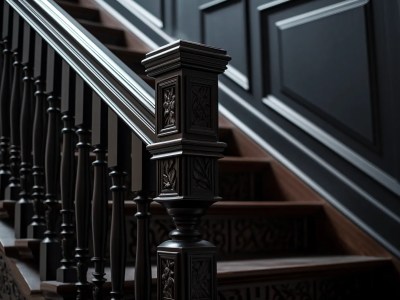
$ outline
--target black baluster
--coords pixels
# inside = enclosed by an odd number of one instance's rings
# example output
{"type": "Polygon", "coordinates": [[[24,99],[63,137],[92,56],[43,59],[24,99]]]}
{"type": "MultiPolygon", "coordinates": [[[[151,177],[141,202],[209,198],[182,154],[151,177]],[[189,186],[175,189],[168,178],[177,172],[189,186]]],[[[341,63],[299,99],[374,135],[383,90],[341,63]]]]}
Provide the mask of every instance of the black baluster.
{"type": "Polygon", "coordinates": [[[27,238],[27,227],[31,222],[33,214],[33,208],[31,198],[32,174],[32,112],[33,92],[33,80],[32,67],[34,52],[34,33],[28,23],[24,23],[24,37],[22,55],[22,61],[24,77],[23,78],[23,92],[21,113],[20,120],[20,137],[21,153],[20,176],[20,181],[21,191],[19,195],[19,200],[16,205],[15,210],[15,238],[27,238]]]}
{"type": "Polygon", "coordinates": [[[105,281],[104,272],[106,253],[106,247],[108,223],[108,200],[107,177],[107,163],[106,158],[107,150],[107,116],[108,110],[106,105],[97,94],[93,93],[92,112],[92,143],[95,147],[94,152],[97,159],[93,162],[94,172],[94,179],[92,205],[92,222],[93,248],[94,256],[92,260],[94,263],[93,283],[95,286],[93,293],[93,300],[99,300],[103,299],[103,285],[105,281]]]}
{"type": "Polygon", "coordinates": [[[78,291],[77,299],[87,299],[91,297],[90,292],[90,285],[87,280],[87,274],[89,258],[90,215],[91,193],[90,162],[89,156],[91,148],[90,143],[91,107],[91,102],[92,92],[85,82],[78,76],[76,79],[76,94],[75,117],[75,124],[77,128],[76,132],[79,140],[77,145],[78,153],[77,175],[76,179],[75,198],[75,208],[77,241],[77,245],[75,253],[75,257],[77,262],[78,274],[78,282],[76,283],[78,291]]]}
{"type": "Polygon", "coordinates": [[[61,265],[57,272],[57,281],[64,282],[76,282],[77,278],[77,271],[74,258],[75,240],[74,211],[75,172],[75,140],[74,119],[73,115],[75,111],[75,74],[67,63],[63,60],[62,68],[61,108],[63,125],[62,133],[63,137],[62,157],[61,166],[61,196],[62,208],[61,212],[62,218],[61,230],[62,240],[62,254],[61,265]]]}
{"type": "Polygon", "coordinates": [[[125,275],[126,253],[126,230],[124,210],[124,201],[127,187],[125,181],[126,175],[125,168],[129,166],[130,150],[130,134],[122,120],[117,117],[113,111],[109,110],[108,118],[109,130],[109,155],[108,160],[111,171],[110,174],[112,182],[111,190],[113,203],[112,208],[110,245],[111,281],[112,284],[111,299],[123,299],[123,287],[125,275]]]}
{"type": "Polygon", "coordinates": [[[209,242],[201,239],[201,234],[198,227],[201,219],[211,204],[218,200],[218,168],[217,159],[221,157],[225,144],[218,142],[218,74],[223,73],[230,58],[224,50],[184,41],[178,41],[147,54],[143,62],[149,75],[156,78],[156,124],[157,142],[147,147],[157,163],[157,196],[154,200],[162,203],[173,220],[176,228],[170,234],[171,239],[158,246],[157,257],[157,277],[158,299],[217,299],[216,278],[216,247],[209,242]]]}
{"type": "Polygon", "coordinates": [[[0,152],[0,195],[1,199],[5,199],[5,194],[4,196],[5,189],[8,185],[10,176],[11,175],[9,163],[9,153],[10,131],[10,114],[9,116],[10,106],[11,89],[12,79],[12,63],[10,46],[11,48],[11,35],[13,15],[11,8],[7,3],[4,3],[3,10],[2,40],[3,44],[3,65],[0,89],[0,102],[1,107],[0,111],[1,115],[0,152]]]}
{"type": "Polygon", "coordinates": [[[48,116],[47,137],[45,155],[45,171],[46,193],[45,197],[46,211],[45,217],[47,229],[44,233],[45,237],[41,244],[40,253],[40,274],[41,280],[56,280],[56,271],[61,258],[61,250],[56,227],[57,221],[59,214],[59,204],[57,199],[59,183],[60,155],[60,142],[61,124],[60,103],[61,81],[61,62],[60,58],[51,47],[48,47],[47,55],[46,87],[48,96],[47,100],[49,105],[48,111],[48,116]]]}
{"type": "Polygon", "coordinates": [[[152,280],[150,255],[149,224],[151,215],[149,211],[151,201],[151,197],[155,190],[155,169],[154,162],[150,160],[150,156],[142,141],[138,139],[135,135],[132,135],[132,190],[136,192],[136,195],[134,199],[137,207],[137,212],[135,216],[137,219],[137,236],[136,249],[135,272],[135,299],[151,299],[151,284],[152,280]]]}
{"type": "Polygon", "coordinates": [[[35,41],[34,75],[34,82],[36,90],[34,94],[35,98],[35,104],[32,141],[33,149],[33,165],[32,169],[33,183],[32,191],[33,207],[34,214],[32,218],[32,222],[28,227],[28,237],[31,238],[43,239],[46,226],[44,215],[45,208],[43,203],[45,196],[44,164],[47,127],[47,104],[45,92],[45,80],[47,56],[47,46],[39,34],[35,34],[35,41]]]}
{"type": "Polygon", "coordinates": [[[20,186],[19,170],[20,166],[20,118],[22,98],[21,94],[22,72],[21,55],[23,35],[23,20],[16,12],[13,16],[13,35],[11,48],[13,60],[13,74],[10,109],[10,165],[11,175],[9,180],[9,184],[6,188],[5,195],[8,199],[16,200],[19,198],[20,186]]]}

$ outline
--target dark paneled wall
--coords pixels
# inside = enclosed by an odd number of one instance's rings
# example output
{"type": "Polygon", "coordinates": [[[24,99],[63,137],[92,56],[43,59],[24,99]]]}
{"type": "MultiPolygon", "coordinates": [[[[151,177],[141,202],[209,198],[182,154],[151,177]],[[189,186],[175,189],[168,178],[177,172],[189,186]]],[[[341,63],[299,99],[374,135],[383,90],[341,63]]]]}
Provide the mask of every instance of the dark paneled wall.
{"type": "Polygon", "coordinates": [[[223,107],[244,125],[244,129],[331,202],[376,238],[396,255],[400,256],[400,163],[400,40],[400,1],[362,0],[173,0],[145,1],[141,0],[106,0],[157,44],[165,44],[165,36],[159,33],[160,29],[173,37],[197,41],[226,49],[232,58],[229,68],[221,81],[221,102],[223,107]]]}

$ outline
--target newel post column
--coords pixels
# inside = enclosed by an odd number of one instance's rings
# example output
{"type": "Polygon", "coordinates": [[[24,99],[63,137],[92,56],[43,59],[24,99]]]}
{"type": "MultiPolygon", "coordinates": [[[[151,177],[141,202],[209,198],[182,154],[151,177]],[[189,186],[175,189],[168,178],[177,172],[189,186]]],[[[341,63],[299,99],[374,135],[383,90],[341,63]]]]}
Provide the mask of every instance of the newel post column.
{"type": "Polygon", "coordinates": [[[158,300],[171,299],[177,300],[196,299],[217,300],[216,285],[216,249],[214,245],[202,239],[198,226],[200,220],[210,205],[219,200],[218,193],[218,170],[217,160],[221,157],[225,144],[218,141],[218,74],[223,73],[230,58],[224,50],[184,41],[177,41],[148,54],[143,62],[148,75],[156,79],[156,126],[157,142],[148,147],[157,166],[157,196],[154,200],[163,204],[169,214],[173,219],[176,229],[169,234],[172,239],[159,245],[157,253],[158,275],[158,300]]]}

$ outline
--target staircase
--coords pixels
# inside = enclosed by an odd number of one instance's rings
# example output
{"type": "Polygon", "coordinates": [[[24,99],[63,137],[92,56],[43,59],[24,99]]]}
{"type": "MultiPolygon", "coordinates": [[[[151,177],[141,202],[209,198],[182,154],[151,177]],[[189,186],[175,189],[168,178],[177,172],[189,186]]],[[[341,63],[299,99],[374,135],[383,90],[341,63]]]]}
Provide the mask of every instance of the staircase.
{"type": "MultiPolygon", "coordinates": [[[[224,116],[219,116],[219,140],[228,145],[224,152],[224,158],[219,159],[219,195],[224,199],[212,205],[202,219],[200,228],[204,239],[217,246],[217,265],[218,299],[280,300],[303,299],[400,299],[398,271],[399,264],[390,254],[333,208],[244,134],[224,116]]],[[[135,289],[135,262],[138,269],[138,253],[148,250],[148,258],[151,263],[151,289],[155,300],[157,277],[164,287],[157,299],[178,299],[157,274],[171,278],[170,270],[174,267],[162,265],[162,271],[156,269],[157,246],[169,239],[168,235],[175,227],[164,207],[154,201],[150,206],[151,220],[140,224],[133,215],[138,212],[145,214],[140,207],[144,202],[128,193],[126,198],[114,191],[105,193],[105,200],[115,197],[108,203],[108,212],[100,211],[100,215],[93,213],[93,219],[108,216],[109,221],[113,218],[113,225],[98,223],[99,227],[108,231],[108,241],[96,246],[97,241],[91,242],[89,253],[78,253],[77,263],[87,264],[89,257],[99,257],[97,252],[106,244],[119,245],[118,251],[127,251],[127,260],[122,262],[125,269],[122,285],[125,299],[134,299],[135,289]],[[137,226],[148,226],[150,248],[138,248],[136,241],[142,232],[137,226]],[[122,233],[125,224],[127,235],[126,247],[115,235],[122,233]],[[111,215],[120,211],[126,220],[114,225],[115,220],[111,215]],[[79,254],[85,258],[80,261],[79,254]]],[[[91,297],[91,286],[81,278],[70,281],[67,273],[55,280],[40,279],[43,241],[37,238],[19,238],[14,224],[18,224],[16,209],[16,198],[0,200],[0,299],[76,299],[77,290],[82,300],[91,297]],[[83,291],[79,284],[87,285],[87,290],[83,291]]],[[[76,19],[86,30],[103,44],[118,58],[139,76],[134,79],[155,88],[155,81],[147,76],[141,61],[150,50],[140,39],[128,31],[92,0],[54,1],[67,13],[76,19]]],[[[91,110],[92,145],[103,145],[103,140],[107,139],[109,167],[115,161],[114,187],[122,187],[124,180],[118,167],[131,160],[130,154],[112,147],[123,142],[130,136],[119,118],[115,117],[115,123],[109,121],[113,118],[99,99],[93,100],[91,108],[87,108],[85,101],[75,103],[71,110],[79,111],[77,105],[82,111],[91,110]],[[105,135],[98,129],[108,125],[114,128],[117,136],[105,135]]],[[[90,154],[83,147],[72,151],[69,163],[74,165],[69,174],[61,165],[61,171],[72,176],[73,169],[78,169],[77,175],[82,177],[75,182],[87,182],[89,186],[77,188],[79,194],[88,194],[92,184],[96,193],[96,182],[104,184],[107,180],[101,181],[82,162],[91,163],[96,168],[106,159],[98,154],[105,150],[99,146],[90,154]]],[[[99,285],[98,281],[103,279],[97,270],[101,267],[95,259],[88,266],[88,280],[105,295],[116,288],[111,286],[112,271],[113,261],[119,253],[114,252],[114,258],[112,253],[106,255],[111,261],[111,266],[106,262],[104,284],[99,285]]],[[[217,299],[207,292],[212,280],[206,266],[200,262],[192,274],[199,284],[192,285],[192,299],[217,299]]],[[[56,236],[68,240],[68,215],[57,214],[54,226],[59,233],[61,221],[64,232],[56,236]]],[[[78,133],[80,144],[85,143],[85,137],[88,131],[86,121],[76,114],[74,126],[85,133],[78,133]]],[[[65,203],[57,200],[60,193],[68,198],[62,191],[56,191],[53,201],[46,196],[46,203],[53,211],[62,208],[65,213],[65,203]]],[[[66,89],[61,87],[61,94],[69,100],[61,103],[61,111],[67,121],[72,98],[64,95],[66,89]]],[[[91,239],[84,221],[76,220],[78,233],[82,227],[87,229],[86,235],[78,237],[77,250],[86,245],[78,239],[91,239]]],[[[133,169],[127,169],[132,192],[135,184],[133,169]]],[[[77,91],[82,90],[82,95],[87,97],[85,83],[72,87],[77,91]]],[[[132,138],[132,146],[125,145],[127,151],[137,149],[133,145],[140,142],[132,138]]],[[[64,146],[67,131],[73,127],[64,122],[64,146]]],[[[200,178],[200,184],[209,185],[208,176],[200,178]]],[[[200,172],[208,173],[199,163],[200,172]]],[[[152,166],[150,162],[143,160],[143,165],[152,166]]],[[[149,175],[141,168],[143,178],[149,175]]],[[[62,154],[63,160],[67,156],[64,148],[62,154]]],[[[94,299],[102,299],[95,292],[94,299]]],[[[67,185],[73,186],[71,177],[67,185]]],[[[123,296],[114,294],[115,300],[123,296]]],[[[71,137],[70,142],[76,143],[76,139],[71,137]]],[[[63,80],[63,85],[68,85],[68,81],[63,80]]],[[[81,205],[76,199],[75,206],[81,205]]],[[[64,262],[64,267],[72,267],[64,262]]]]}

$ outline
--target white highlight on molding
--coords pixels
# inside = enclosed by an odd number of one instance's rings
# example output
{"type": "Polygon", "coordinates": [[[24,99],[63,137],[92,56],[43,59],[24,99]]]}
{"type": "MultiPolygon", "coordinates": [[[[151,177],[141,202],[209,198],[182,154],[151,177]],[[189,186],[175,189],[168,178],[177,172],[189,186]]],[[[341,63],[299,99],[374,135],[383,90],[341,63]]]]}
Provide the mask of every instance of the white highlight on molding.
{"type": "Polygon", "coordinates": [[[249,90],[249,82],[248,77],[236,69],[236,68],[229,64],[224,74],[227,76],[244,89],[247,90],[249,90]]]}
{"type": "MultiPolygon", "coordinates": [[[[387,240],[383,238],[369,226],[324,189],[313,181],[311,178],[266,141],[240,120],[233,114],[220,104],[219,111],[242,130],[246,134],[280,162],[299,177],[306,183],[316,191],[325,199],[357,224],[392,252],[400,257],[400,252],[391,244],[387,240]]],[[[245,101],[225,85],[219,81],[219,89],[228,95],[239,104],[263,122],[288,140],[303,152],[314,159],[318,163],[345,183],[356,191],[379,209],[383,208],[385,213],[388,213],[391,218],[400,223],[399,217],[395,215],[388,209],[379,203],[356,185],[352,181],[323,160],[311,150],[307,148],[292,136],[282,129],[245,101]]]]}
{"type": "Polygon", "coordinates": [[[320,19],[336,14],[350,10],[359,7],[363,6],[369,2],[369,0],[349,0],[341,2],[335,4],[318,9],[302,14],[286,19],[276,22],[275,24],[278,28],[282,29],[286,29],[300,25],[320,19]]]}
{"type": "MultiPolygon", "coordinates": [[[[146,91],[135,83],[127,72],[122,68],[108,59],[108,55],[95,43],[86,37],[84,33],[72,22],[59,11],[51,2],[45,1],[34,0],[36,4],[49,13],[58,22],[62,22],[64,25],[66,30],[72,35],[74,35],[76,40],[84,47],[92,49],[92,56],[107,69],[113,76],[122,78],[129,92],[135,96],[137,100],[141,102],[146,108],[154,114],[155,110],[155,105],[153,97],[146,91]]],[[[77,73],[97,92],[98,92],[100,97],[108,102],[111,107],[118,111],[118,107],[114,105],[111,99],[110,99],[97,88],[96,83],[89,78],[80,70],[76,69],[77,73]]],[[[131,111],[137,118],[141,119],[148,129],[154,132],[154,129],[152,124],[142,118],[138,112],[137,108],[133,106],[129,99],[122,95],[121,95],[120,99],[131,111]]],[[[135,126],[131,128],[136,128],[136,132],[146,143],[150,143],[151,141],[148,136],[135,126]]],[[[70,64],[76,66],[72,60],[68,57],[63,55],[64,50],[57,47],[54,49],[70,64]]],[[[52,38],[45,33],[38,29],[38,31],[47,42],[52,42],[52,38]]],[[[65,45],[69,45],[69,41],[62,36],[57,37],[65,45]]],[[[128,125],[132,122],[123,114],[119,116],[124,119],[128,125]]],[[[86,58],[81,56],[79,52],[75,52],[76,57],[80,57],[81,61],[84,62],[86,58]]],[[[104,81],[103,74],[96,73],[95,75],[100,80],[104,81]]],[[[120,93],[114,89],[113,90],[114,94],[120,93]]],[[[46,20],[40,20],[45,24],[46,20]]],[[[110,90],[114,88],[109,85],[110,90]]],[[[20,15],[24,15],[21,11],[20,15]]]]}
{"type": "Polygon", "coordinates": [[[324,131],[281,101],[272,95],[268,95],[268,97],[263,99],[263,103],[297,126],[312,136],[323,144],[370,176],[383,185],[398,195],[400,195],[400,186],[395,179],[362,157],[345,145],[324,131]]]}
{"type": "Polygon", "coordinates": [[[111,6],[103,0],[95,0],[95,2],[99,4],[101,6],[109,13],[121,23],[127,29],[135,35],[145,43],[152,49],[156,49],[161,45],[159,45],[154,42],[149,38],[140,30],[129,21],[116,10],[111,6]]]}
{"type": "Polygon", "coordinates": [[[290,1],[292,0],[274,0],[276,1],[272,1],[261,5],[257,7],[258,12],[259,11],[262,11],[273,7],[290,1]]]}
{"type": "Polygon", "coordinates": [[[146,20],[159,28],[163,28],[164,25],[162,20],[161,20],[155,16],[136,2],[131,0],[117,0],[120,4],[127,8],[128,10],[136,15],[138,14],[142,17],[141,18],[146,20]]]}

